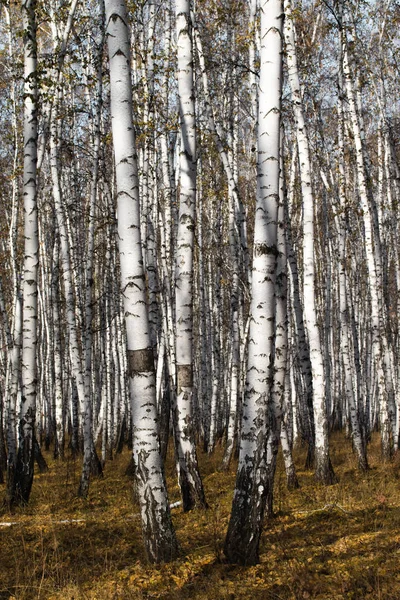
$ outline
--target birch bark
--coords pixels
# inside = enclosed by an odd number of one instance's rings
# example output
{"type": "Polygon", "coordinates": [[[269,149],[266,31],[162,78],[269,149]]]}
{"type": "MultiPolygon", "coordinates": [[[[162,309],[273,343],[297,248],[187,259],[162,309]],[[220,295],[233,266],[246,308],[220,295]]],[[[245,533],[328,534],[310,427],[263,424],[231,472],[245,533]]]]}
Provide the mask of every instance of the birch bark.
{"type": "Polygon", "coordinates": [[[317,323],[315,291],[314,221],[315,204],[312,186],[310,154],[306,126],[304,118],[297,62],[295,36],[291,2],[285,0],[285,39],[287,55],[288,75],[292,96],[294,116],[296,120],[297,140],[300,168],[301,186],[303,201],[303,248],[304,282],[303,286],[305,322],[309,340],[313,387],[313,403],[315,438],[315,474],[318,481],[327,484],[333,484],[336,480],[329,456],[329,447],[326,402],[326,382],[324,372],[320,336],[317,323]]]}
{"type": "MultiPolygon", "coordinates": [[[[9,495],[13,485],[17,454],[17,436],[16,415],[18,403],[18,397],[21,391],[21,355],[22,333],[22,299],[17,251],[18,227],[20,209],[19,204],[19,192],[18,179],[16,175],[19,165],[20,147],[17,118],[17,108],[16,83],[14,79],[11,86],[12,118],[14,156],[13,154],[12,203],[9,236],[9,243],[10,257],[13,276],[13,313],[11,330],[12,338],[7,358],[6,388],[7,396],[5,415],[5,421],[7,425],[7,448],[8,452],[7,459],[7,495],[9,495]]],[[[4,6],[6,20],[8,31],[8,53],[11,63],[15,64],[14,50],[15,46],[15,36],[9,7],[4,6]]]]}
{"type": "MultiPolygon", "coordinates": [[[[296,407],[296,396],[299,395],[299,419],[302,435],[308,444],[308,450],[306,460],[306,468],[310,469],[314,463],[315,439],[313,408],[313,393],[312,370],[310,356],[310,350],[305,327],[303,306],[301,296],[301,290],[297,256],[293,243],[292,226],[289,212],[293,207],[293,198],[295,181],[297,152],[293,150],[290,180],[290,184],[287,189],[287,201],[284,205],[285,217],[285,228],[288,262],[290,269],[290,293],[291,297],[290,306],[292,307],[293,319],[292,337],[296,339],[297,345],[297,351],[295,361],[299,363],[300,376],[297,387],[299,391],[298,394],[293,393],[293,406],[296,407]]],[[[292,383],[295,384],[295,377],[291,369],[292,383]]]]}
{"type": "Polygon", "coordinates": [[[346,203],[346,196],[344,158],[344,125],[343,102],[342,96],[339,96],[339,105],[338,141],[339,151],[338,179],[339,201],[340,205],[339,222],[339,292],[340,327],[340,343],[343,365],[345,388],[351,425],[354,448],[357,454],[359,468],[363,471],[368,469],[365,439],[363,439],[359,415],[359,409],[355,393],[353,360],[351,360],[350,345],[351,336],[350,317],[346,280],[346,253],[345,255],[347,222],[346,215],[347,210],[346,203]]]}
{"type": "Polygon", "coordinates": [[[157,432],[157,413],[154,360],[151,343],[140,232],[139,192],[135,138],[133,122],[130,48],[127,11],[124,0],[106,0],[106,34],[108,45],[110,72],[112,128],[114,151],[117,194],[118,202],[117,206],[119,249],[121,269],[121,288],[123,296],[127,339],[128,374],[132,409],[133,435],[133,455],[135,466],[135,476],[140,505],[144,542],[149,561],[157,563],[174,559],[179,551],[171,518],[157,432]]]}
{"type": "Polygon", "coordinates": [[[19,444],[14,479],[9,500],[11,504],[28,502],[33,480],[35,423],[37,384],[37,326],[38,310],[37,297],[39,249],[37,203],[37,147],[38,133],[37,110],[37,83],[36,4],[35,0],[26,0],[22,5],[24,33],[24,173],[23,177],[24,215],[24,237],[25,241],[24,254],[23,313],[22,360],[22,399],[19,426],[19,444]]]}
{"type": "Polygon", "coordinates": [[[264,0],[261,4],[261,43],[259,95],[257,185],[250,315],[250,322],[246,389],[244,399],[238,470],[230,520],[224,550],[229,563],[254,564],[259,560],[259,544],[264,514],[268,484],[266,464],[265,445],[267,430],[267,410],[273,376],[273,363],[275,328],[275,285],[277,261],[277,224],[279,193],[279,172],[282,59],[282,3],[278,0],[264,0]]]}
{"type": "Polygon", "coordinates": [[[389,409],[390,403],[394,400],[393,379],[390,364],[388,342],[384,324],[384,311],[382,297],[383,290],[381,242],[375,202],[371,194],[367,179],[363,130],[360,124],[352,73],[350,67],[347,39],[342,25],[341,30],[341,41],[343,49],[343,71],[344,81],[348,102],[348,108],[354,139],[356,155],[357,180],[363,215],[368,276],[370,300],[371,304],[370,321],[372,340],[371,346],[373,367],[378,376],[378,381],[385,384],[380,386],[379,398],[382,450],[384,458],[390,458],[393,451],[393,434],[389,409]]]}
{"type": "Polygon", "coordinates": [[[193,392],[193,264],[196,197],[196,131],[193,74],[192,27],[192,20],[190,10],[190,0],[176,0],[176,19],[178,66],[178,87],[181,141],[179,180],[180,185],[178,230],[176,241],[175,299],[176,315],[176,346],[177,390],[176,403],[173,411],[175,440],[179,484],[181,491],[184,511],[191,510],[194,506],[205,507],[206,502],[197,460],[193,422],[192,396],[193,392]]]}

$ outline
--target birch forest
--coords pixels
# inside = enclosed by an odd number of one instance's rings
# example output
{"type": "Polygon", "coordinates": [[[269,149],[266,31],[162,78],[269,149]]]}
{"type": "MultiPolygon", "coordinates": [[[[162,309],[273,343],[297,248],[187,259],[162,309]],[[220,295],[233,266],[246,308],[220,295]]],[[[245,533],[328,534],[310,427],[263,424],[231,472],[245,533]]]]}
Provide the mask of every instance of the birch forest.
{"type": "Polygon", "coordinates": [[[400,258],[399,231],[400,173],[400,3],[395,0],[0,0],[0,482],[1,556],[15,546],[14,559],[0,579],[0,598],[242,598],[399,599],[400,580],[391,560],[400,550],[400,258]],[[61,576],[68,538],[84,545],[96,538],[97,558],[81,580],[78,565],[61,576]],[[132,538],[118,549],[95,522],[101,506],[110,526],[123,505],[125,524],[114,540],[132,538]],[[110,554],[109,580],[96,589],[88,571],[107,572],[106,548],[110,554]],[[334,554],[342,542],[347,558],[334,554]]]}

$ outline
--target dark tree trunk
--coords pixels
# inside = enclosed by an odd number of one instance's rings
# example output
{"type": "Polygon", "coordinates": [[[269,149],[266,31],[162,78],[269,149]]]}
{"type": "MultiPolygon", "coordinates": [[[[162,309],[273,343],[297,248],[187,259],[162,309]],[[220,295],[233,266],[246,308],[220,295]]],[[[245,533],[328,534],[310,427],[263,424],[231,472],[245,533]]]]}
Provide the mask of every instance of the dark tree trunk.
{"type": "Polygon", "coordinates": [[[334,472],[329,455],[326,455],[323,451],[319,456],[316,449],[315,454],[315,477],[318,482],[326,485],[330,485],[337,484],[338,480],[334,472]]]}
{"type": "Polygon", "coordinates": [[[97,477],[103,477],[103,470],[102,465],[97,453],[93,440],[92,441],[91,461],[90,468],[90,474],[97,477]]]}
{"type": "Polygon", "coordinates": [[[165,462],[167,454],[169,438],[170,430],[170,414],[171,410],[170,395],[170,388],[168,384],[163,394],[159,418],[160,420],[159,432],[160,444],[160,451],[163,462],[165,462]]]}
{"type": "Polygon", "coordinates": [[[34,448],[34,458],[38,466],[40,473],[44,473],[48,471],[48,466],[46,461],[41,451],[41,449],[39,444],[36,438],[36,436],[34,436],[33,446],[34,448]]]}
{"type": "Polygon", "coordinates": [[[300,486],[295,469],[294,468],[292,468],[286,473],[287,479],[287,487],[289,491],[291,491],[299,488],[300,486]]]}
{"type": "Polygon", "coordinates": [[[118,428],[117,438],[116,445],[116,452],[117,454],[121,454],[122,452],[126,434],[127,430],[126,423],[126,415],[124,415],[124,416],[121,423],[118,428]]]}
{"type": "Polygon", "coordinates": [[[134,479],[135,475],[135,465],[134,460],[132,455],[126,468],[125,473],[126,476],[132,479],[134,479]]]}
{"type": "Polygon", "coordinates": [[[305,465],[305,469],[308,470],[312,470],[314,469],[315,457],[315,448],[313,436],[306,442],[308,444],[305,465]]]}
{"type": "Polygon", "coordinates": [[[80,450],[79,420],[79,400],[77,387],[73,378],[72,380],[72,403],[71,426],[72,430],[71,435],[71,450],[73,455],[76,456],[79,454],[80,450]]]}
{"type": "Polygon", "coordinates": [[[267,477],[265,467],[256,469],[251,466],[245,467],[237,475],[235,496],[232,506],[232,511],[224,547],[224,552],[229,562],[246,566],[258,564],[259,560],[259,543],[261,535],[267,496],[267,477]]]}
{"type": "Polygon", "coordinates": [[[10,507],[17,505],[27,504],[29,500],[33,481],[35,452],[34,451],[34,443],[36,440],[34,434],[34,415],[29,410],[19,424],[19,436],[20,442],[18,450],[14,473],[10,472],[12,479],[9,483],[9,495],[8,502],[10,507]]]}
{"type": "Polygon", "coordinates": [[[3,398],[0,401],[0,473],[1,479],[0,483],[4,483],[4,479],[3,474],[7,469],[7,454],[6,449],[4,432],[3,423],[3,398]]]}

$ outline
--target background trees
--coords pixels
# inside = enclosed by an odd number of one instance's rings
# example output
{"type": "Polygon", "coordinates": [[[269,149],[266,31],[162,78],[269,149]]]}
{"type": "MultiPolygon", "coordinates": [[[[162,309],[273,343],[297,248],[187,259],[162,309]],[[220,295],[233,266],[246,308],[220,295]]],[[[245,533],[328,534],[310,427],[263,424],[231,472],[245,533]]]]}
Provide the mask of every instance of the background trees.
{"type": "MultiPolygon", "coordinates": [[[[260,436],[260,460],[267,460],[273,430],[278,440],[280,421],[290,470],[290,450],[297,440],[309,444],[308,463],[325,483],[335,481],[329,465],[327,434],[332,428],[349,428],[362,470],[367,468],[367,450],[371,429],[381,429],[383,457],[390,458],[399,446],[399,346],[398,323],[400,269],[397,242],[399,185],[398,144],[398,9],[395,3],[294,3],[285,7],[286,33],[282,42],[283,76],[281,109],[276,102],[264,118],[263,76],[269,93],[277,87],[262,70],[263,43],[260,21],[274,2],[197,0],[196,9],[188,2],[138,2],[128,5],[131,57],[124,66],[132,81],[132,122],[125,127],[136,137],[128,157],[136,162],[134,191],[139,222],[135,222],[138,279],[119,287],[127,259],[120,227],[130,225],[118,203],[123,199],[113,152],[125,145],[122,133],[110,133],[123,112],[112,107],[111,63],[121,52],[106,57],[104,11],[100,2],[53,2],[2,3],[0,16],[3,74],[0,82],[1,166],[4,176],[0,184],[1,319],[0,386],[2,413],[0,432],[0,466],[13,482],[17,452],[23,450],[25,437],[18,425],[20,418],[27,429],[26,400],[31,397],[37,438],[62,458],[66,442],[76,454],[84,453],[80,494],[88,495],[90,473],[101,474],[97,453],[103,463],[135,436],[138,417],[129,399],[131,352],[146,351],[155,394],[150,402],[164,454],[172,421],[179,453],[181,481],[187,465],[196,463],[194,441],[201,441],[210,453],[217,443],[226,443],[226,466],[241,435],[242,450],[249,433],[260,436]],[[260,135],[275,141],[275,168],[265,176],[281,199],[284,236],[278,255],[286,253],[288,266],[287,302],[274,281],[275,261],[266,279],[257,280],[260,239],[260,135]],[[255,363],[254,347],[263,329],[253,315],[269,302],[259,366],[255,363]],[[250,392],[258,380],[260,421],[248,414],[250,392]],[[131,320],[136,345],[141,327],[148,322],[146,342],[131,347],[126,323],[131,320]],[[288,340],[283,351],[275,330],[285,322],[286,307],[288,340]],[[141,292],[136,309],[126,307],[126,290],[141,292]],[[275,122],[276,110],[281,110],[280,148],[269,120],[275,122]],[[29,9],[38,22],[35,48],[32,25],[22,19],[29,9]],[[32,202],[25,212],[33,232],[23,230],[23,200],[32,202]],[[277,413],[273,410],[279,379],[280,392],[277,413]],[[32,131],[23,131],[24,111],[32,131]],[[276,316],[274,293],[280,302],[276,316]]],[[[194,470],[197,489],[184,502],[185,508],[205,504],[197,466],[194,470]]],[[[278,220],[275,214],[269,218],[275,229],[278,220]]]]}

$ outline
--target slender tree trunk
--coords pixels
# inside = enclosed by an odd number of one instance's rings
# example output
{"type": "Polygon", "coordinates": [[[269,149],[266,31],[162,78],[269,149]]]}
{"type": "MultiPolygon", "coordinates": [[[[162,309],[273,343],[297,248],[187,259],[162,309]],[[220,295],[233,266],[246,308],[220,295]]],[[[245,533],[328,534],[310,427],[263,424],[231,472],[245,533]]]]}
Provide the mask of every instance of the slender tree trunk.
{"type": "Polygon", "coordinates": [[[19,444],[13,485],[9,504],[28,502],[33,481],[36,401],[37,389],[37,320],[38,316],[37,291],[39,251],[37,200],[37,146],[38,134],[37,111],[37,60],[35,0],[26,0],[22,5],[24,32],[24,183],[23,187],[24,205],[24,237],[25,241],[24,254],[23,313],[22,362],[22,399],[19,426],[19,444]]]}
{"type": "Polygon", "coordinates": [[[286,245],[284,231],[284,205],[286,201],[286,192],[284,184],[282,151],[283,145],[281,141],[281,149],[280,164],[281,168],[280,179],[280,199],[278,211],[277,246],[278,252],[276,274],[275,295],[276,301],[275,334],[274,363],[273,380],[271,388],[271,400],[269,410],[269,423],[267,441],[267,474],[268,478],[267,495],[267,515],[273,517],[273,486],[277,460],[281,427],[282,413],[285,391],[288,348],[288,326],[287,303],[287,266],[286,245]]]}
{"type": "Polygon", "coordinates": [[[224,547],[225,554],[229,562],[243,564],[256,564],[259,559],[259,545],[268,488],[268,478],[265,451],[265,441],[268,427],[267,414],[273,376],[273,364],[275,329],[275,284],[277,261],[277,227],[279,192],[279,172],[282,57],[282,3],[278,0],[264,0],[261,4],[261,53],[259,95],[257,187],[250,316],[250,323],[246,389],[244,398],[239,460],[232,510],[224,547]]]}
{"type": "Polygon", "coordinates": [[[339,105],[338,141],[339,151],[338,181],[340,209],[339,222],[339,299],[340,321],[340,345],[343,364],[344,380],[352,433],[354,448],[357,454],[359,468],[363,471],[368,469],[365,439],[363,438],[359,415],[361,410],[357,403],[361,401],[353,391],[358,388],[354,385],[355,368],[351,359],[350,346],[351,335],[350,316],[346,280],[346,255],[345,250],[347,217],[344,159],[344,121],[342,96],[339,97],[339,105]]]}
{"type": "MultiPolygon", "coordinates": [[[[6,388],[6,406],[5,415],[7,446],[8,451],[7,462],[7,498],[12,494],[17,453],[17,435],[16,414],[21,387],[21,355],[22,333],[22,299],[19,272],[20,268],[18,262],[17,244],[19,215],[19,190],[17,173],[20,157],[20,147],[17,117],[17,105],[16,82],[13,77],[11,88],[12,115],[13,141],[14,145],[12,179],[12,203],[9,236],[9,245],[13,282],[13,315],[11,329],[12,338],[7,359],[6,388]]],[[[14,51],[16,43],[11,20],[10,7],[4,6],[5,15],[8,28],[8,55],[12,64],[16,64],[14,51]]]]}
{"type": "Polygon", "coordinates": [[[176,247],[175,299],[176,313],[176,345],[177,393],[173,410],[173,418],[178,475],[184,510],[188,511],[196,506],[205,507],[206,502],[197,460],[193,422],[193,301],[193,264],[196,194],[196,141],[193,70],[192,33],[192,23],[190,11],[190,0],[176,0],[176,17],[178,57],[178,87],[181,137],[180,168],[179,220],[176,247]]]}
{"type": "MultiPolygon", "coordinates": [[[[300,376],[297,394],[293,394],[294,404],[296,406],[296,397],[299,392],[299,421],[301,425],[301,432],[308,445],[308,450],[306,460],[306,468],[311,469],[314,465],[315,443],[315,434],[313,410],[313,393],[312,370],[310,356],[310,350],[304,320],[304,311],[301,296],[301,291],[297,257],[293,244],[291,223],[289,211],[289,203],[293,207],[293,196],[295,181],[295,168],[297,151],[293,151],[290,179],[290,185],[287,189],[288,199],[284,206],[285,212],[285,227],[288,263],[290,268],[290,281],[291,303],[294,321],[293,336],[297,343],[296,361],[299,365],[300,376]]],[[[295,382],[292,368],[292,382],[295,382]]]]}
{"type": "Polygon", "coordinates": [[[52,302],[53,338],[54,383],[55,427],[54,454],[55,458],[64,457],[64,441],[65,437],[64,424],[64,404],[63,389],[62,366],[61,341],[60,320],[59,293],[59,241],[57,235],[54,244],[52,274],[51,284],[52,288],[51,298],[52,302]]]}
{"type": "Polygon", "coordinates": [[[157,413],[154,360],[151,343],[140,233],[139,193],[135,138],[133,123],[130,47],[128,31],[128,17],[124,0],[106,0],[106,26],[110,67],[111,109],[118,205],[117,204],[119,248],[121,269],[121,283],[124,305],[128,354],[128,371],[132,409],[133,435],[133,455],[135,467],[135,476],[140,506],[143,536],[147,555],[150,561],[157,563],[174,559],[179,551],[172,524],[157,431],[157,413]]]}
{"type": "Polygon", "coordinates": [[[345,32],[341,29],[341,41],[343,49],[343,71],[344,81],[348,102],[348,108],[354,139],[356,154],[357,179],[364,220],[365,242],[371,310],[370,317],[372,340],[371,348],[373,365],[377,373],[380,384],[379,391],[380,416],[382,444],[382,453],[385,459],[391,458],[393,451],[393,436],[391,424],[390,405],[393,400],[393,380],[390,366],[388,342],[384,324],[384,312],[382,299],[383,287],[381,242],[376,211],[376,205],[368,184],[363,139],[363,133],[358,112],[352,72],[350,68],[348,48],[345,32]],[[383,380],[384,386],[380,385],[383,380]]]}
{"type": "Polygon", "coordinates": [[[320,338],[320,334],[317,323],[315,289],[314,215],[315,205],[311,179],[311,166],[307,131],[304,119],[297,63],[294,24],[290,0],[285,0],[285,37],[287,56],[289,84],[291,88],[294,112],[296,121],[302,195],[303,199],[303,247],[304,281],[303,285],[305,322],[309,340],[313,387],[313,402],[315,437],[315,474],[318,481],[325,484],[331,484],[337,481],[330,461],[326,401],[326,384],[320,338]]]}
{"type": "Polygon", "coordinates": [[[272,439],[271,449],[276,454],[270,468],[269,505],[269,512],[272,516],[273,503],[272,505],[273,468],[276,463],[276,457],[280,437],[287,478],[288,489],[293,489],[299,487],[288,436],[287,423],[283,418],[283,414],[287,393],[286,386],[291,382],[287,376],[288,370],[288,320],[287,247],[287,242],[285,234],[285,218],[287,199],[282,152],[283,144],[281,139],[281,177],[280,200],[278,212],[278,230],[277,237],[278,259],[276,281],[276,332],[274,370],[274,378],[272,392],[272,425],[270,435],[272,439]]]}

